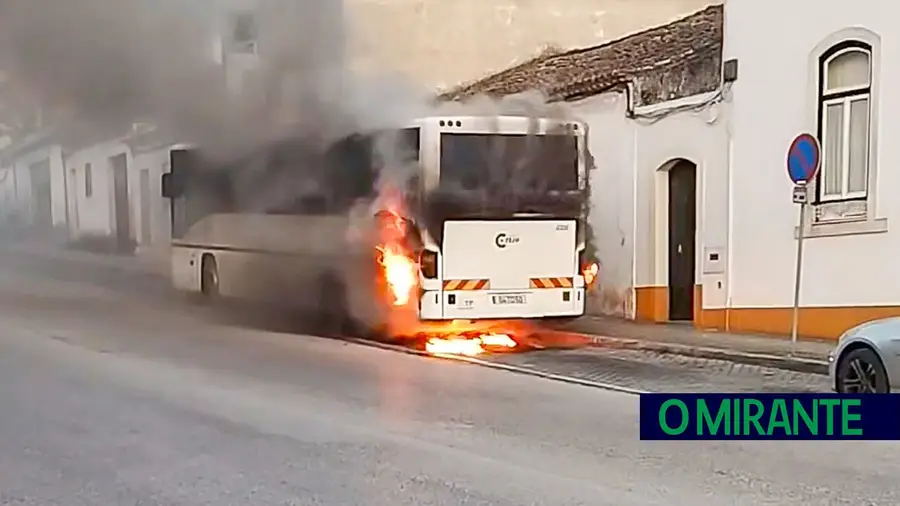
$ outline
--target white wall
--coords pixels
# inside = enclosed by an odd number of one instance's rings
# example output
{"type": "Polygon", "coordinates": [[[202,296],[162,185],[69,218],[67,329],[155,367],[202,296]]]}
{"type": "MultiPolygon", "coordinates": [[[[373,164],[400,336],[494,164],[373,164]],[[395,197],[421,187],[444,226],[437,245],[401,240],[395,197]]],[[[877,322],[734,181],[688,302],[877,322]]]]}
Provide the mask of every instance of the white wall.
{"type": "Polygon", "coordinates": [[[668,286],[669,231],[668,198],[669,184],[667,171],[680,158],[696,165],[697,178],[696,189],[697,208],[695,258],[696,285],[702,285],[703,308],[724,307],[727,295],[727,277],[725,271],[708,273],[704,272],[704,256],[707,250],[720,250],[727,247],[728,229],[728,143],[727,120],[728,104],[716,101],[717,91],[638,110],[637,115],[653,115],[671,108],[696,104],[699,109],[670,115],[657,121],[647,118],[635,119],[636,128],[639,133],[635,147],[635,155],[638,181],[636,259],[637,286],[668,286]]]}
{"type": "Polygon", "coordinates": [[[897,6],[890,2],[848,2],[841,0],[793,0],[788,2],[769,0],[730,0],[726,2],[725,57],[739,59],[740,76],[734,87],[733,131],[734,135],[733,202],[732,294],[734,307],[791,306],[796,243],[793,232],[798,219],[798,208],[791,201],[791,185],[785,171],[786,151],[793,137],[802,132],[816,132],[816,60],[820,50],[838,39],[835,34],[859,34],[875,37],[873,106],[874,154],[870,170],[875,184],[872,221],[864,226],[837,226],[832,232],[867,229],[869,234],[850,233],[811,238],[806,244],[801,298],[805,306],[900,305],[900,290],[893,281],[900,279],[900,265],[895,258],[900,245],[900,200],[895,197],[900,185],[900,146],[892,138],[900,126],[900,95],[894,92],[900,85],[900,39],[894,36],[897,6]]]}
{"type": "Polygon", "coordinates": [[[5,221],[10,220],[19,213],[19,205],[16,199],[15,175],[12,167],[0,167],[0,221],[7,222],[5,221]]]}
{"type": "Polygon", "coordinates": [[[35,164],[47,161],[49,165],[51,190],[51,214],[54,227],[65,227],[67,223],[65,191],[64,166],[61,146],[53,144],[40,147],[19,157],[14,163],[15,177],[14,181],[19,207],[24,216],[28,217],[29,223],[33,215],[34,209],[32,199],[32,187],[30,167],[35,164]]]}
{"type": "Polygon", "coordinates": [[[155,248],[168,246],[171,235],[171,223],[169,201],[162,197],[161,180],[162,174],[169,171],[169,154],[170,148],[166,147],[146,152],[134,153],[133,163],[129,171],[129,187],[133,189],[132,207],[138,241],[140,247],[151,247],[155,248]],[[143,170],[149,171],[149,191],[146,195],[150,201],[145,206],[141,200],[140,175],[143,170]],[[149,243],[143,242],[144,233],[143,228],[144,220],[142,215],[145,208],[149,211],[150,219],[149,243]]]}
{"type": "Polygon", "coordinates": [[[168,148],[139,152],[134,152],[123,142],[115,140],[84,148],[71,154],[66,161],[70,176],[73,170],[75,177],[69,186],[71,224],[70,228],[72,237],[101,236],[112,236],[115,230],[114,183],[112,177],[110,159],[124,153],[126,157],[128,177],[128,195],[130,214],[130,234],[140,247],[154,247],[167,245],[170,237],[170,223],[168,203],[161,195],[161,174],[168,170],[168,148]],[[144,242],[145,235],[143,231],[141,177],[142,170],[149,171],[148,209],[150,216],[149,242],[144,242]],[[87,163],[91,164],[93,194],[87,197],[85,182],[86,175],[85,168],[87,163]]]}
{"type": "Polygon", "coordinates": [[[31,176],[27,166],[17,160],[12,163],[14,190],[19,215],[25,224],[31,223],[30,215],[32,208],[32,203],[31,176]]]}
{"type": "Polygon", "coordinates": [[[626,100],[620,94],[604,94],[572,104],[575,117],[588,123],[589,149],[594,159],[594,168],[591,174],[591,187],[592,195],[590,221],[594,234],[594,242],[601,265],[601,273],[599,280],[600,297],[590,299],[600,305],[589,309],[599,312],[624,315],[630,315],[631,290],[634,284],[633,269],[634,234],[634,184],[633,133],[632,126],[626,118],[626,100]]]}
{"type": "MultiPolygon", "coordinates": [[[[114,205],[114,191],[110,158],[124,153],[130,170],[133,163],[131,152],[127,145],[119,141],[111,141],[84,148],[71,154],[66,161],[66,165],[70,172],[75,169],[75,180],[70,182],[70,194],[74,204],[73,222],[78,221],[71,233],[74,237],[97,236],[112,236],[115,230],[114,205]],[[91,166],[91,176],[92,194],[88,196],[86,190],[86,166],[89,162],[91,166]]],[[[134,233],[133,186],[129,180],[129,201],[131,209],[132,236],[136,237],[134,233]]]]}
{"type": "Polygon", "coordinates": [[[638,119],[626,118],[626,99],[624,94],[605,94],[573,104],[574,114],[589,124],[590,148],[597,167],[592,174],[592,203],[591,220],[602,268],[600,281],[604,288],[601,298],[604,312],[618,313],[623,304],[614,298],[624,298],[625,315],[632,316],[633,308],[629,302],[634,287],[667,285],[668,231],[667,170],[675,160],[684,159],[696,164],[698,176],[697,251],[697,284],[703,284],[704,306],[717,307],[725,304],[726,274],[703,275],[701,257],[704,246],[721,247],[727,244],[727,177],[728,147],[725,114],[726,106],[722,104],[705,106],[715,95],[710,94],[637,110],[638,119]],[[655,121],[639,117],[691,103],[704,105],[696,112],[677,112],[655,121]]]}

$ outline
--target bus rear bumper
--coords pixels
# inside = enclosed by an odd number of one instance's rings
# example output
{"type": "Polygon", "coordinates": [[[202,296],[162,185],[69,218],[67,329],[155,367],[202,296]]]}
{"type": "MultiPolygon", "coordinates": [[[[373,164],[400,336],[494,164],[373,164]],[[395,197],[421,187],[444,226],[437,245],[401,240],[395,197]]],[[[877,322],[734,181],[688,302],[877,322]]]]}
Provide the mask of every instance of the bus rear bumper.
{"type": "Polygon", "coordinates": [[[574,317],[583,316],[585,309],[585,288],[552,288],[554,289],[458,291],[425,291],[420,300],[420,319],[427,320],[522,319],[528,319],[554,317],[574,317]]]}

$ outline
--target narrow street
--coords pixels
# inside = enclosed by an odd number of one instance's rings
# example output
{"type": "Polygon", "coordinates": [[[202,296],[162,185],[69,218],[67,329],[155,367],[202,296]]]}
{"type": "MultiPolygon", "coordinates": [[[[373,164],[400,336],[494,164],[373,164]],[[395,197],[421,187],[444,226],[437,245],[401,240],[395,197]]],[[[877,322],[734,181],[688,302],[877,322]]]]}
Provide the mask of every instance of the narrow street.
{"type": "MultiPolygon", "coordinates": [[[[439,359],[429,359],[329,339],[212,324],[183,309],[166,308],[156,294],[114,289],[129,275],[110,271],[92,281],[87,270],[6,256],[0,273],[0,316],[5,331],[0,338],[0,402],[4,408],[0,436],[0,504],[508,504],[663,505],[728,504],[896,504],[900,499],[892,477],[900,470],[895,443],[802,444],[732,443],[641,443],[637,438],[637,397],[439,359]]],[[[685,389],[685,376],[703,389],[746,388],[769,380],[777,390],[791,383],[750,371],[694,370],[694,364],[629,356],[610,351],[591,366],[615,368],[617,379],[645,387],[685,389]]],[[[503,360],[535,361],[543,352],[503,360]]],[[[558,360],[577,352],[556,353],[558,360]]]]}
{"type": "MultiPolygon", "coordinates": [[[[523,354],[509,354],[480,357],[485,361],[535,372],[539,374],[570,377],[580,381],[596,383],[629,390],[661,392],[668,391],[691,392],[825,392],[831,390],[827,376],[713,359],[692,357],[646,350],[609,347],[592,347],[586,349],[537,351],[523,354]]],[[[14,255],[5,261],[15,263],[17,272],[39,273],[41,278],[48,278],[74,287],[83,286],[140,302],[140,306],[201,318],[206,322],[235,324],[257,330],[297,333],[294,323],[272,315],[239,314],[233,312],[223,315],[201,305],[187,305],[170,291],[167,280],[142,270],[118,269],[95,263],[74,263],[63,260],[53,262],[37,257],[14,255]]],[[[28,304],[18,311],[27,312],[51,303],[40,297],[38,302],[28,304]]]]}

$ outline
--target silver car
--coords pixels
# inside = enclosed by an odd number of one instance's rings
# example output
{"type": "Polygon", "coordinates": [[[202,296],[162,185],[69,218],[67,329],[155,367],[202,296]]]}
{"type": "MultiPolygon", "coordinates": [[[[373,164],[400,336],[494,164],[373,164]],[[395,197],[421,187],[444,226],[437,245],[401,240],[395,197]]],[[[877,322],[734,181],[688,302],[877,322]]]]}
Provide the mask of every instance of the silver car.
{"type": "Polygon", "coordinates": [[[900,317],[894,317],[864,323],[845,332],[839,339],[837,346],[829,355],[829,371],[834,390],[839,393],[888,393],[893,389],[900,390],[900,317]]]}

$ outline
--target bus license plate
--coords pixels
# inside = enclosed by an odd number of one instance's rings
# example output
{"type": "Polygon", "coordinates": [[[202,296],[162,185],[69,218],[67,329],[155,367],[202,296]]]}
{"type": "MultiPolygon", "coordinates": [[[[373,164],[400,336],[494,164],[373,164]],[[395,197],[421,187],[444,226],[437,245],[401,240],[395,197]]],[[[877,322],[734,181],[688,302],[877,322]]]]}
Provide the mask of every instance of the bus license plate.
{"type": "Polygon", "coordinates": [[[524,305],[527,303],[525,294],[503,294],[501,295],[491,295],[493,305],[524,305]]]}

